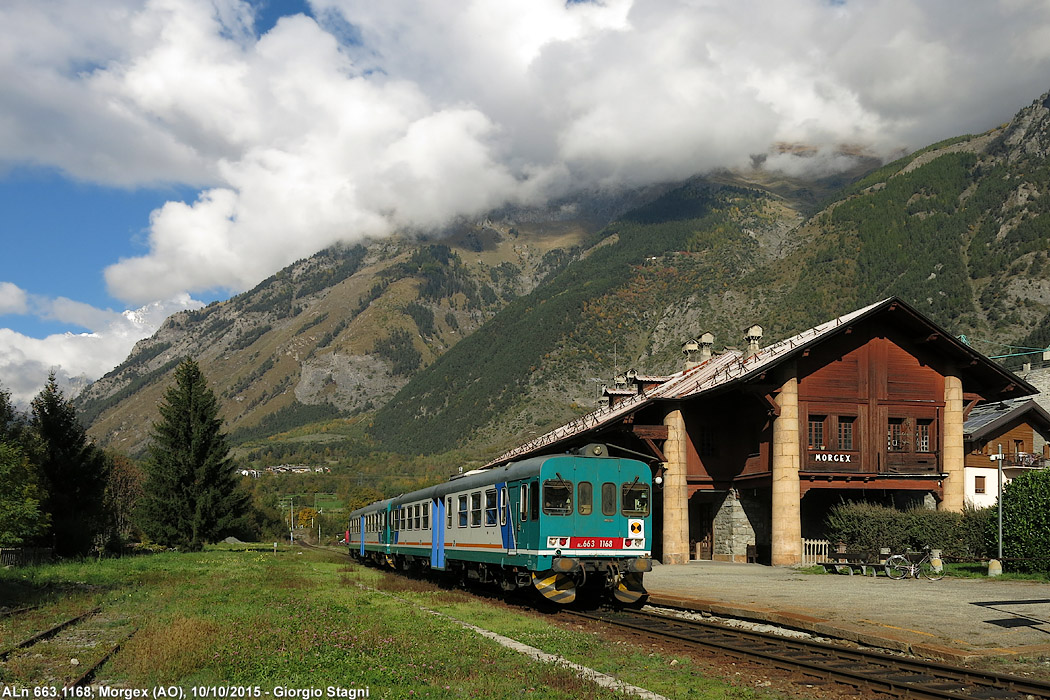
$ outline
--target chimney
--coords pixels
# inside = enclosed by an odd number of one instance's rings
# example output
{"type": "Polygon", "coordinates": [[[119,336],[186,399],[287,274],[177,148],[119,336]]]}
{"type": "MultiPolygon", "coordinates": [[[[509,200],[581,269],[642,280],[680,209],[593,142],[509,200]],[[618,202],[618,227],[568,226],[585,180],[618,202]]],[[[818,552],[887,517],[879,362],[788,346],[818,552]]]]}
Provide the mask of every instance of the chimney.
{"type": "Polygon", "coordinates": [[[697,356],[701,353],[700,343],[696,340],[692,339],[685,342],[682,347],[682,352],[685,357],[685,370],[688,371],[700,365],[703,361],[697,356]]]}
{"type": "Polygon", "coordinates": [[[700,352],[700,361],[703,362],[711,358],[713,353],[714,335],[708,331],[702,334],[698,340],[700,352]]]}
{"type": "Polygon", "coordinates": [[[761,349],[760,344],[763,334],[763,330],[761,326],[757,325],[753,325],[745,331],[744,339],[747,345],[744,358],[746,360],[756,356],[761,349]]]}

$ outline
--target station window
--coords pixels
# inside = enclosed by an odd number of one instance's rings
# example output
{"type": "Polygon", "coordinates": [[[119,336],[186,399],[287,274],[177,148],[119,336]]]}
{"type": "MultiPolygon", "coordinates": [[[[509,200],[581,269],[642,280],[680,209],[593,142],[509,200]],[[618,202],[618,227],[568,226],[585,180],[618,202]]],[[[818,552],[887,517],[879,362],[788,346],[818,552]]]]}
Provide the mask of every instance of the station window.
{"type": "Polygon", "coordinates": [[[827,419],[827,415],[810,415],[808,422],[808,445],[810,450],[826,450],[825,433],[825,428],[827,419]]]}
{"type": "Polygon", "coordinates": [[[485,492],[485,526],[495,526],[497,523],[497,494],[495,489],[490,489],[485,492]]]}
{"type": "Polygon", "coordinates": [[[572,504],[573,486],[572,481],[559,480],[546,480],[543,485],[543,512],[548,515],[572,515],[572,504]]]}
{"type": "Polygon", "coordinates": [[[470,523],[471,527],[480,527],[482,518],[482,508],[481,491],[470,494],[470,523]]]}
{"type": "Polygon", "coordinates": [[[462,528],[467,527],[468,523],[468,514],[467,495],[462,495],[458,497],[458,526],[462,528]]]}
{"type": "Polygon", "coordinates": [[[588,481],[580,481],[577,487],[577,510],[580,515],[590,515],[593,510],[593,485],[588,481]]]}
{"type": "Polygon", "coordinates": [[[855,417],[849,416],[839,416],[838,421],[838,449],[842,450],[849,451],[854,449],[854,431],[855,417]]]}
{"type": "Polygon", "coordinates": [[[430,504],[425,502],[422,506],[422,522],[421,526],[423,530],[428,530],[430,527],[430,504]]]}
{"type": "Polygon", "coordinates": [[[915,452],[933,452],[931,436],[932,424],[932,420],[928,419],[918,419],[916,426],[916,433],[915,452]]]}
{"type": "Polygon", "coordinates": [[[610,482],[606,482],[602,484],[601,492],[602,502],[602,513],[606,516],[611,516],[616,514],[616,487],[615,483],[610,482]]]}
{"type": "Polygon", "coordinates": [[[530,483],[529,503],[530,501],[530,516],[532,520],[537,521],[539,520],[540,509],[539,488],[539,484],[537,480],[530,483]]]}
{"type": "Polygon", "coordinates": [[[647,516],[649,512],[649,487],[647,484],[639,483],[637,479],[632,483],[624,483],[622,487],[622,514],[625,516],[634,516],[636,517],[647,516]]]}
{"type": "Polygon", "coordinates": [[[529,490],[527,484],[522,484],[520,488],[520,518],[522,522],[527,521],[529,516],[529,490]]]}
{"type": "Polygon", "coordinates": [[[974,490],[976,494],[984,494],[986,491],[986,477],[982,476],[975,476],[975,488],[974,490]]]}
{"type": "Polygon", "coordinates": [[[904,452],[909,451],[906,438],[905,425],[906,422],[904,418],[890,418],[888,422],[887,435],[887,447],[890,452],[904,452]]]}
{"type": "Polygon", "coordinates": [[[508,501],[508,490],[506,486],[500,488],[499,495],[499,503],[498,507],[499,511],[499,522],[502,527],[507,524],[508,501]]]}

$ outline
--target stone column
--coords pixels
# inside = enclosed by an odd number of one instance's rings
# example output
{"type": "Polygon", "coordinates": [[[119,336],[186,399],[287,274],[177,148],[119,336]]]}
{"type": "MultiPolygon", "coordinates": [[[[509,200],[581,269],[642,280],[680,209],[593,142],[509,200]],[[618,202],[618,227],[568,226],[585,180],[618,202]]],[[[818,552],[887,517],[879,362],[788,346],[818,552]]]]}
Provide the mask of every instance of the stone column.
{"type": "Polygon", "coordinates": [[[775,566],[790,566],[801,562],[801,504],[799,471],[800,467],[800,434],[797,373],[796,366],[792,362],[786,369],[789,376],[780,388],[776,399],[780,412],[773,425],[771,563],[775,566]]]}
{"type": "Polygon", "coordinates": [[[668,429],[668,435],[663,448],[665,458],[663,478],[663,564],[683,564],[689,562],[689,537],[686,432],[683,414],[678,408],[665,415],[664,422],[668,429]]]}
{"type": "Polygon", "coordinates": [[[965,495],[965,485],[964,468],[965,462],[963,404],[963,390],[961,378],[956,374],[947,374],[944,378],[944,396],[945,406],[943,418],[941,454],[942,458],[942,470],[947,476],[943,482],[943,499],[939,505],[940,510],[960,512],[964,509],[965,495]]]}

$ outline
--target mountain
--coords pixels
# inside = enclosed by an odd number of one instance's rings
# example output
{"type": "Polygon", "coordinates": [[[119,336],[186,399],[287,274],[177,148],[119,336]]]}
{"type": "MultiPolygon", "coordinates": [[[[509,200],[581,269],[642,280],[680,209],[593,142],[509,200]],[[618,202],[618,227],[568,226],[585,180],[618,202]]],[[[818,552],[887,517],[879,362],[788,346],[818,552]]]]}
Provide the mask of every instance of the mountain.
{"type": "MultiPolygon", "coordinates": [[[[196,357],[222,400],[225,421],[250,458],[261,460],[305,454],[335,459],[352,452],[396,451],[433,454],[459,448],[481,457],[593,408],[597,383],[630,368],[653,375],[679,370],[681,342],[710,330],[722,346],[738,343],[745,327],[761,324],[768,343],[889,295],[899,295],[989,355],[1004,354],[1006,342],[1045,347],[1050,341],[1050,165],[1050,95],[1045,95],[996,130],[937,143],[877,169],[825,177],[791,178],[766,171],[759,157],[749,172],[721,173],[639,192],[585,196],[540,210],[506,210],[419,241],[396,239],[326,251],[289,267],[245,294],[196,312],[178,314],[78,399],[92,434],[128,452],[140,449],[171,367],[185,354],[196,357]]],[[[807,149],[784,146],[801,159],[807,149]]],[[[855,157],[858,171],[871,162],[855,157]]]]}

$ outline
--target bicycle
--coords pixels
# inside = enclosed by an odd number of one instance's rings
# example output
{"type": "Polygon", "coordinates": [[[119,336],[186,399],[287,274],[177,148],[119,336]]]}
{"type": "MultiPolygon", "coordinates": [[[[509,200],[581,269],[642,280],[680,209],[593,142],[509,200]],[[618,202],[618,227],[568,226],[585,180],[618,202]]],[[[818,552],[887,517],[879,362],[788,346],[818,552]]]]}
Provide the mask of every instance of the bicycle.
{"type": "Polygon", "coordinates": [[[908,552],[902,555],[898,554],[889,556],[884,564],[887,575],[892,579],[899,580],[909,576],[916,578],[922,577],[932,581],[940,580],[944,575],[943,566],[938,559],[938,566],[934,565],[930,546],[925,546],[922,552],[908,552]]]}

